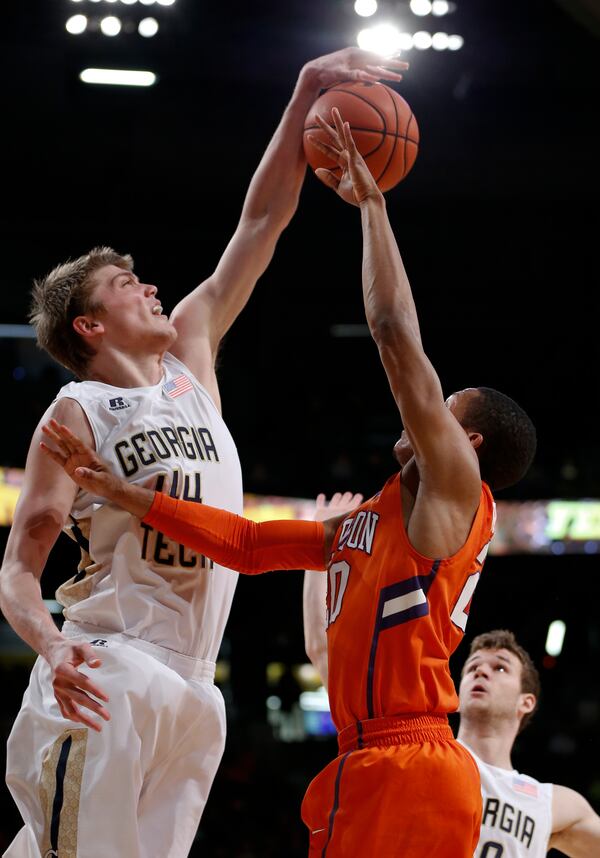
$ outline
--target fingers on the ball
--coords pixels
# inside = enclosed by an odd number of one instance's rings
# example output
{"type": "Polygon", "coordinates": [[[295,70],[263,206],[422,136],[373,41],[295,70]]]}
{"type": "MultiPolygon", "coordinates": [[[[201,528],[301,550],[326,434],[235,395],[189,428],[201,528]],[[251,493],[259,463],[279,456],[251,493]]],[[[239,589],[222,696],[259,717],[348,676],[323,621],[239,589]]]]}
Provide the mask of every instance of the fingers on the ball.
{"type": "Polygon", "coordinates": [[[325,121],[319,114],[316,114],[315,117],[320,127],[335,143],[339,145],[339,140],[338,136],[335,131],[330,124],[325,121]]]}
{"type": "Polygon", "coordinates": [[[339,150],[311,136],[308,137],[314,145],[323,153],[327,155],[333,162],[339,162],[342,154],[339,150]]]}
{"type": "Polygon", "coordinates": [[[332,189],[337,190],[340,180],[330,171],[323,168],[317,168],[315,171],[315,175],[326,185],[332,189]]]}

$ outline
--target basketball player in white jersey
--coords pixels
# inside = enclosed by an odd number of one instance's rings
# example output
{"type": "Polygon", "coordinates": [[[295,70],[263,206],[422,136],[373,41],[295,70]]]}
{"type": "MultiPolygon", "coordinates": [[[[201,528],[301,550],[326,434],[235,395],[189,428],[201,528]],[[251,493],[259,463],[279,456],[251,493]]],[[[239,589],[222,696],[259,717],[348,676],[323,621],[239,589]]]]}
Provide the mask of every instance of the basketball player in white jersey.
{"type": "Polygon", "coordinates": [[[497,630],[477,636],[472,642],[469,656],[464,666],[460,688],[460,723],[458,738],[473,754],[481,774],[483,810],[480,840],[475,854],[476,858],[542,858],[553,847],[572,858],[589,858],[600,855],[600,818],[583,796],[568,787],[539,782],[514,770],[511,761],[511,750],[517,735],[528,723],[536,707],[540,689],[539,676],[530,656],[517,642],[513,633],[505,630],[497,630]]]}
{"type": "MultiPolygon", "coordinates": [[[[33,436],[24,482],[0,577],[0,607],[15,630],[39,655],[9,741],[7,781],[26,824],[4,855],[84,858],[181,858],[187,856],[224,747],[225,717],[222,696],[213,683],[214,667],[238,576],[172,542],[102,499],[79,490],[61,468],[40,452],[40,427],[33,436]],[[48,554],[64,525],[82,547],[80,571],[58,590],[66,621],[59,632],[41,599],[40,580],[48,554]]],[[[309,62],[301,71],[293,96],[250,184],[239,223],[213,274],[165,315],[156,287],[135,275],[131,258],[103,247],[58,267],[35,285],[32,316],[40,345],[81,380],[61,389],[39,425],[54,417],[87,442],[125,479],[237,512],[242,511],[242,480],[236,448],[222,418],[214,362],[221,339],[245,304],[272,256],[278,237],[294,213],[305,172],[302,138],[304,117],[321,89],[340,79],[399,80],[406,63],[386,61],[359,49],[346,49],[309,62]]]]}

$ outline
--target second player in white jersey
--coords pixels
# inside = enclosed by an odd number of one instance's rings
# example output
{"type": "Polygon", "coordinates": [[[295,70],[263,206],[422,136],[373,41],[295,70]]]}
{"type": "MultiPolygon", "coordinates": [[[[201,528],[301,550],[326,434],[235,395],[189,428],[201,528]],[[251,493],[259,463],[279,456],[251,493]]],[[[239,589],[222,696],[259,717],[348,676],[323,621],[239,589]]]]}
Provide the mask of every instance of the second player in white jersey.
{"type": "MultiPolygon", "coordinates": [[[[58,589],[57,596],[69,621],[127,634],[190,656],[216,662],[238,575],[176,544],[118,507],[80,491],[75,500],[69,530],[83,550],[80,572],[58,589]]],[[[211,398],[186,366],[168,353],[163,360],[165,376],[153,387],[120,389],[95,381],[74,382],[62,388],[57,398],[70,397],[79,402],[90,424],[99,455],[112,464],[114,470],[129,481],[168,492],[175,496],[199,502],[207,496],[211,504],[241,514],[243,502],[241,469],[235,443],[211,398]]]]}
{"type": "Polygon", "coordinates": [[[472,749],[468,748],[476,761],[480,773],[483,805],[480,840],[474,858],[545,858],[549,847],[549,842],[552,831],[552,800],[553,784],[542,783],[527,775],[490,765],[479,759],[472,749]]]}

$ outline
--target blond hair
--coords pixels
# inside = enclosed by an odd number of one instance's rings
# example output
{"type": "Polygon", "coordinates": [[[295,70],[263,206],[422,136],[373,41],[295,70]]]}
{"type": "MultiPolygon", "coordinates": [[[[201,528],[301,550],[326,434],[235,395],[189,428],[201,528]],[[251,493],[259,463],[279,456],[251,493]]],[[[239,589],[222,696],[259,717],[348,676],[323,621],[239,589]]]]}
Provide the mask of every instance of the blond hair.
{"type": "Polygon", "coordinates": [[[35,328],[38,345],[46,351],[56,360],[80,378],[84,378],[89,362],[96,352],[73,328],[72,322],[78,316],[103,310],[102,304],[92,298],[95,285],[93,275],[99,269],[108,265],[114,265],[128,271],[134,269],[132,256],[119,254],[110,247],[101,246],[94,248],[88,253],[74,260],[70,260],[54,268],[46,277],[34,281],[29,316],[30,323],[35,328]]]}

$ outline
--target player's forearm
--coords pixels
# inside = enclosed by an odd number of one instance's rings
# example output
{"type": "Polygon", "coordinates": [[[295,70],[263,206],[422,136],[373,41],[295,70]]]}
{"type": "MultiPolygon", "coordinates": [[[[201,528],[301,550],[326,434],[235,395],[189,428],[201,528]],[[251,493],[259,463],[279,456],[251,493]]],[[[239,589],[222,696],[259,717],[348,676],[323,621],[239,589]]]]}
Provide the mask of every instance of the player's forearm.
{"type": "Polygon", "coordinates": [[[328,677],[328,653],[326,627],[326,610],[327,576],[320,572],[313,570],[305,570],[303,593],[303,616],[305,649],[307,656],[320,675],[324,685],[327,689],[328,677]]]}
{"type": "Polygon", "coordinates": [[[0,577],[0,607],[3,614],[13,629],[35,652],[47,658],[52,645],[64,639],[43,602],[39,580],[34,574],[14,565],[3,567],[0,577]]]}
{"type": "Polygon", "coordinates": [[[296,521],[271,521],[258,524],[235,514],[203,504],[175,499],[157,492],[151,508],[143,521],[180,543],[224,566],[248,574],[280,569],[325,568],[325,549],[324,530],[322,524],[316,522],[296,521]]]}
{"type": "Polygon", "coordinates": [[[370,197],[361,204],[361,216],[363,235],[363,261],[362,270],[364,303],[367,321],[374,339],[379,346],[391,339],[400,345],[403,341],[421,345],[421,340],[417,314],[410,286],[393,231],[389,222],[384,197],[370,197]]]}
{"type": "Polygon", "coordinates": [[[280,229],[285,227],[295,212],[306,169],[306,162],[302,142],[304,122],[307,113],[320,91],[319,76],[308,64],[301,72],[292,97],[252,179],[243,208],[242,219],[261,220],[266,218],[280,229]]]}

